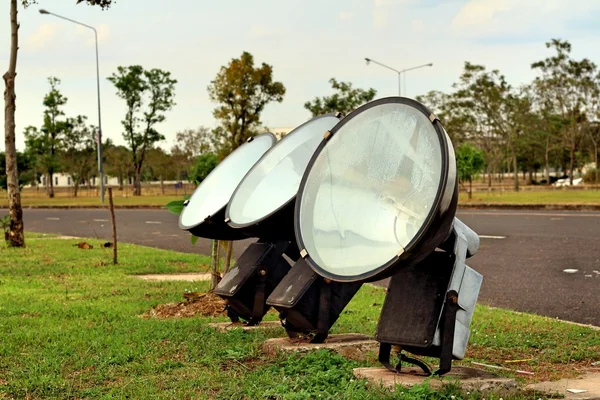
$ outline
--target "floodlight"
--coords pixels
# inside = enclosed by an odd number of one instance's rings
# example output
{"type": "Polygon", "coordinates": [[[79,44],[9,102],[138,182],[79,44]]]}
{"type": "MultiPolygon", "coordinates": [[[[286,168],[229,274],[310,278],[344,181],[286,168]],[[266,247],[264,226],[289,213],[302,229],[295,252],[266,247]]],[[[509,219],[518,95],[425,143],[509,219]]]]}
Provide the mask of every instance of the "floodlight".
{"type": "Polygon", "coordinates": [[[393,276],[378,327],[382,363],[389,365],[388,345],[397,344],[415,354],[435,356],[441,359],[439,375],[448,371],[452,358],[462,358],[468,337],[468,328],[481,283],[481,276],[465,265],[464,260],[475,253],[479,245],[479,237],[455,217],[458,189],[454,151],[448,136],[436,116],[416,101],[399,96],[373,101],[355,110],[332,129],[315,152],[301,182],[295,208],[295,232],[301,258],[266,301],[287,317],[286,321],[301,331],[315,331],[322,338],[362,283],[393,276]],[[408,339],[414,336],[423,339],[418,345],[408,339]],[[285,287],[293,283],[292,291],[285,287]]]}
{"type": "Polygon", "coordinates": [[[293,214],[296,195],[307,165],[326,132],[333,128],[340,120],[340,115],[328,114],[313,118],[299,126],[284,137],[253,166],[236,188],[226,209],[226,220],[231,227],[241,230],[252,236],[264,239],[281,240],[279,239],[295,240],[293,225],[293,214]]]}
{"type": "Polygon", "coordinates": [[[329,114],[314,118],[299,126],[289,133],[264,155],[247,173],[237,186],[225,211],[225,220],[232,229],[248,237],[255,237],[260,240],[249,246],[236,262],[236,266],[223,277],[214,292],[226,300],[229,313],[253,325],[259,323],[270,307],[266,305],[266,299],[289,271],[290,265],[283,254],[296,261],[300,256],[295,242],[293,214],[296,194],[307,164],[326,132],[333,128],[340,120],[340,114],[329,114]]]}
{"type": "Polygon", "coordinates": [[[214,170],[205,178],[187,201],[179,219],[179,227],[199,237],[220,240],[236,240],[248,237],[243,232],[233,229],[224,222],[225,209],[230,200],[233,193],[238,185],[245,175],[252,167],[276,142],[275,136],[269,132],[249,138],[247,142],[240,146],[216,166],[214,170]]]}

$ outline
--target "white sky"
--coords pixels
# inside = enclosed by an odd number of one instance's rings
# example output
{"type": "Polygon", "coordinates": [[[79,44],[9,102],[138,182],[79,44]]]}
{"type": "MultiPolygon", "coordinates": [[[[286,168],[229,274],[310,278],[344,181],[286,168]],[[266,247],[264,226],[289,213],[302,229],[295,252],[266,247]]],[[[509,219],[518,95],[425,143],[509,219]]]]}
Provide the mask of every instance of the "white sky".
{"type": "MultiPolygon", "coordinates": [[[[90,123],[97,124],[94,41],[92,31],[37,11],[41,8],[95,26],[99,34],[103,134],[122,144],[121,123],[126,107],[106,78],[120,65],[139,64],[146,68],[168,69],[179,82],[176,87],[176,106],[158,128],[167,138],[161,145],[170,149],[177,131],[202,125],[216,126],[211,112],[215,106],[209,100],[206,88],[222,66],[245,51],[252,52],[257,63],[265,62],[274,66],[274,77],[288,88],[283,102],[267,106],[262,119],[268,127],[295,127],[310,117],[303,107],[305,101],[331,93],[328,81],[331,77],[351,82],[358,87],[375,87],[379,97],[397,95],[397,74],[376,65],[366,65],[364,58],[368,57],[399,69],[432,62],[434,67],[407,72],[403,95],[413,97],[431,90],[449,91],[459,76],[465,60],[501,70],[514,85],[530,81],[534,75],[529,64],[550,54],[543,43],[554,37],[570,40],[575,58],[587,57],[600,64],[600,0],[304,0],[169,0],[120,0],[108,11],[76,4],[74,0],[39,0],[39,4],[20,10],[20,47],[17,71],[17,147],[23,150],[23,128],[28,125],[41,126],[44,94],[48,91],[47,77],[53,75],[62,79],[61,90],[70,100],[64,110],[68,116],[87,115],[90,123]]],[[[0,68],[3,73],[8,66],[10,38],[9,2],[4,0],[0,6],[0,68]]]]}

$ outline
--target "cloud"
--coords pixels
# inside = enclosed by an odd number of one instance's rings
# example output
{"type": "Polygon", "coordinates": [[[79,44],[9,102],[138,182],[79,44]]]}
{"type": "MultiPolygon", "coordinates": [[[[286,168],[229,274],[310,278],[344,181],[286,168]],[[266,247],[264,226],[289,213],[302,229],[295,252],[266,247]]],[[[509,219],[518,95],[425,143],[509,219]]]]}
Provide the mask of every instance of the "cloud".
{"type": "Polygon", "coordinates": [[[45,24],[41,24],[38,28],[25,38],[24,43],[24,48],[28,50],[38,50],[46,46],[51,43],[56,36],[58,31],[58,25],[53,23],[49,23],[45,24]]]}
{"type": "Polygon", "coordinates": [[[509,38],[526,34],[539,34],[545,36],[553,34],[564,29],[566,24],[573,18],[579,18],[583,15],[592,15],[600,11],[600,2],[592,0],[585,0],[571,1],[567,8],[562,0],[471,0],[462,7],[455,16],[452,22],[452,27],[454,31],[463,35],[473,37],[504,37],[509,38]]]}
{"type": "Polygon", "coordinates": [[[355,15],[353,12],[343,11],[339,13],[339,19],[342,21],[351,21],[353,20],[355,15]]]}
{"type": "Polygon", "coordinates": [[[252,24],[250,35],[254,38],[260,38],[269,36],[275,33],[274,32],[273,30],[272,30],[264,24],[254,24],[253,26],[252,24]]]}
{"type": "MultiPolygon", "coordinates": [[[[100,43],[108,41],[110,37],[110,29],[108,25],[105,24],[101,24],[96,26],[95,27],[98,37],[98,42],[100,43]]],[[[90,29],[82,26],[77,26],[78,34],[82,36],[86,34],[91,35],[86,41],[86,45],[91,47],[95,45],[95,39],[90,29]]]]}

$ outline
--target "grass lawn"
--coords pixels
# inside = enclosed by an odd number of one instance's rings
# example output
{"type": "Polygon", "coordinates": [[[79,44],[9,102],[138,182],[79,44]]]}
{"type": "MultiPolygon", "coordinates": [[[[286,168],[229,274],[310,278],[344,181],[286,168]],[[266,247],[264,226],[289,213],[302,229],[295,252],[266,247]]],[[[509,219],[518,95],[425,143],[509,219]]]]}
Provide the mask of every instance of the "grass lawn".
{"type": "Polygon", "coordinates": [[[467,193],[461,192],[459,199],[459,203],[493,203],[516,204],[530,204],[534,203],[543,204],[600,204],[600,190],[546,190],[544,191],[526,191],[514,192],[510,191],[493,193],[483,192],[474,192],[472,200],[468,200],[467,193]]]}
{"type": "MultiPolygon", "coordinates": [[[[75,198],[69,197],[60,197],[50,198],[39,196],[34,197],[22,196],[22,204],[24,207],[31,206],[52,206],[97,205],[101,205],[99,198],[95,197],[79,197],[75,198]]],[[[181,200],[184,196],[169,196],[151,195],[135,197],[131,196],[125,197],[118,195],[118,191],[113,193],[114,205],[158,205],[163,206],[174,200],[181,200]]],[[[0,200],[0,207],[8,207],[8,201],[4,192],[0,200]]],[[[104,205],[108,206],[108,197],[106,196],[104,205]]]]}
{"type": "MultiPolygon", "coordinates": [[[[360,366],[379,366],[374,355],[364,361],[351,361],[332,353],[321,351],[302,356],[266,356],[261,353],[260,346],[266,338],[285,336],[282,328],[244,333],[240,329],[222,334],[206,326],[207,322],[226,319],[199,317],[172,319],[142,318],[155,305],[183,301],[184,290],[202,291],[207,289],[206,283],[141,281],[131,274],[204,271],[207,261],[206,257],[128,245],[120,245],[120,265],[111,265],[111,249],[102,249],[99,241],[89,240],[95,249],[85,250],[72,246],[78,241],[28,235],[27,249],[9,249],[0,243],[0,398],[117,398],[302,399],[316,398],[335,399],[426,398],[430,399],[479,398],[493,399],[498,397],[476,393],[461,393],[452,385],[437,393],[423,386],[391,393],[367,386],[366,381],[353,379],[352,368],[360,366]]],[[[478,306],[474,319],[468,358],[460,363],[468,365],[472,360],[532,371],[537,375],[517,378],[522,381],[571,376],[600,358],[600,332],[535,316],[478,306]],[[506,360],[531,359],[519,364],[507,364],[506,360]]],[[[381,288],[365,286],[352,301],[334,327],[333,333],[350,332],[374,334],[384,294],[381,288]]],[[[505,398],[539,398],[533,394],[505,398]]],[[[267,319],[276,319],[275,313],[269,313],[267,319]]]]}
{"type": "MultiPolygon", "coordinates": [[[[473,193],[473,200],[468,200],[466,193],[460,192],[460,203],[480,203],[529,204],[533,203],[552,204],[600,204],[600,190],[547,190],[543,191],[526,191],[514,192],[510,191],[491,193],[482,191],[473,193]]],[[[98,197],[81,197],[75,198],[60,196],[52,199],[41,196],[29,196],[26,192],[22,199],[23,206],[68,206],[91,205],[100,205],[98,197]]],[[[129,196],[125,197],[116,190],[114,197],[114,203],[118,205],[141,206],[148,205],[157,206],[163,206],[174,200],[181,200],[184,196],[166,195],[145,195],[138,197],[129,196]]],[[[0,198],[0,207],[8,207],[6,193],[1,193],[0,198]]],[[[108,205],[108,198],[105,203],[108,205]]]]}

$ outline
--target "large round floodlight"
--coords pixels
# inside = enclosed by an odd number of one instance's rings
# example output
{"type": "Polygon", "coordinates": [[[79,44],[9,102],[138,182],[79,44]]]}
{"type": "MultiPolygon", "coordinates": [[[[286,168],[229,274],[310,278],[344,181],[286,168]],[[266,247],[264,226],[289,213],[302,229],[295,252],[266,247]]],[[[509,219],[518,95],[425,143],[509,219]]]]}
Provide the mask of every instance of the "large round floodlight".
{"type": "Polygon", "coordinates": [[[357,109],[341,121],[322,142],[310,162],[299,189],[295,212],[296,237],[301,254],[312,268],[323,277],[338,281],[372,280],[390,276],[397,269],[422,260],[448,236],[455,213],[458,194],[454,153],[450,140],[436,117],[421,104],[411,99],[395,97],[373,101],[357,109]]]}
{"type": "Polygon", "coordinates": [[[220,240],[234,240],[248,237],[240,232],[235,230],[224,223],[225,208],[229,202],[234,191],[244,176],[254,165],[277,141],[272,133],[265,133],[253,137],[246,143],[240,146],[221,162],[217,166],[202,182],[192,195],[180,215],[179,222],[179,227],[190,232],[196,236],[220,240]]]}
{"type": "Polygon", "coordinates": [[[250,235],[264,239],[281,239],[294,240],[293,217],[294,203],[303,174],[310,159],[326,133],[334,127],[340,120],[338,115],[331,114],[317,117],[306,122],[293,130],[264,155],[262,159],[254,165],[236,189],[226,209],[226,219],[231,227],[242,230],[250,235]]]}

